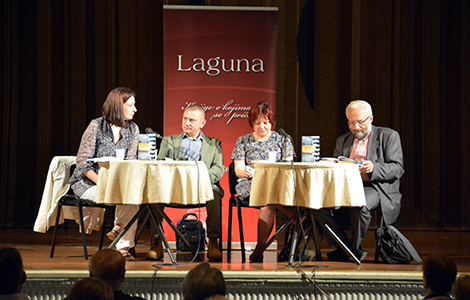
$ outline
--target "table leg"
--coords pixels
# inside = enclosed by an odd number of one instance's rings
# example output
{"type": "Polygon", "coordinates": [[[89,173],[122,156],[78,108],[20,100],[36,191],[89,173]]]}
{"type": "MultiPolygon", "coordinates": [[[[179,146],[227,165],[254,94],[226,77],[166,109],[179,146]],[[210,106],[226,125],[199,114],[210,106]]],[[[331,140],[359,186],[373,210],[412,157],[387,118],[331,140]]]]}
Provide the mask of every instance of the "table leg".
{"type": "Polygon", "coordinates": [[[170,259],[174,265],[177,265],[176,259],[175,259],[170,246],[167,240],[160,222],[158,222],[154,211],[153,212],[154,207],[156,209],[158,213],[162,214],[163,212],[158,210],[157,207],[149,204],[146,204],[147,208],[148,208],[150,217],[153,224],[157,229],[161,238],[162,238],[164,245],[170,258],[170,259]]]}
{"type": "Polygon", "coordinates": [[[295,257],[295,251],[297,247],[298,225],[299,226],[297,223],[294,227],[292,234],[292,239],[290,251],[288,265],[293,265],[294,255],[295,257]]]}
{"type": "Polygon", "coordinates": [[[314,240],[315,250],[316,256],[315,260],[320,261],[322,260],[321,253],[321,240],[319,236],[319,232],[318,227],[316,223],[316,220],[314,216],[311,211],[312,210],[309,210],[309,214],[311,223],[311,230],[309,236],[313,236],[314,240]]]}
{"type": "Polygon", "coordinates": [[[142,234],[143,228],[144,230],[145,225],[149,219],[150,218],[148,210],[147,213],[144,214],[143,217],[139,218],[139,224],[138,228],[136,232],[135,240],[135,244],[137,244],[137,242],[140,238],[142,234]]]}
{"type": "Polygon", "coordinates": [[[129,229],[134,223],[141,215],[144,211],[146,209],[145,206],[141,206],[139,210],[134,216],[128,223],[125,227],[115,239],[109,246],[108,248],[111,249],[115,247],[115,246],[119,241],[122,237],[129,229]]]}
{"type": "Polygon", "coordinates": [[[262,249],[262,250],[253,256],[252,260],[255,261],[256,261],[257,258],[264,253],[264,252],[276,239],[297,217],[298,219],[298,214],[295,214],[287,220],[276,232],[268,241],[262,249]]]}
{"type": "Polygon", "coordinates": [[[197,255],[196,253],[191,247],[189,243],[186,239],[180,232],[171,220],[161,208],[157,206],[153,206],[151,207],[155,208],[158,213],[163,217],[173,230],[175,233],[186,246],[195,257],[196,255],[196,258],[199,262],[200,258],[197,255]]]}
{"type": "Polygon", "coordinates": [[[360,265],[361,263],[359,260],[352,252],[344,243],[334,232],[326,223],[322,222],[322,220],[315,215],[314,215],[316,220],[317,220],[322,227],[328,232],[343,250],[356,262],[356,264],[360,265]]]}
{"type": "MultiPolygon", "coordinates": [[[[304,222],[300,223],[298,223],[295,225],[291,234],[290,243],[290,250],[288,264],[290,266],[292,266],[294,261],[295,253],[297,249],[298,245],[298,240],[299,230],[302,229],[303,235],[301,236],[304,236],[305,232],[309,226],[310,227],[313,225],[308,223],[309,220],[306,218],[304,222]],[[305,223],[307,228],[306,228],[302,228],[303,224],[301,223],[305,223]]],[[[301,216],[306,214],[306,210],[308,213],[308,210],[304,209],[300,212],[301,216]]],[[[305,248],[309,249],[308,248],[308,239],[306,239],[305,242],[305,248]]],[[[302,255],[302,251],[299,251],[299,254],[302,255]]],[[[298,219],[298,214],[294,216],[298,219]]],[[[301,261],[302,257],[300,257],[301,261]]]]}

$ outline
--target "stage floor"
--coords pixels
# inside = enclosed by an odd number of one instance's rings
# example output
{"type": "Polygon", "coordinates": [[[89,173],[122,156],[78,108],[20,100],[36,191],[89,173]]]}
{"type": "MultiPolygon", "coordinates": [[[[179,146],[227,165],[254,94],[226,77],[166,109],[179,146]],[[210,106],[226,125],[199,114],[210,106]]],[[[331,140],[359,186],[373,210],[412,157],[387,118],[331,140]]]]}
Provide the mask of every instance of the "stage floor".
{"type": "MultiPolygon", "coordinates": [[[[13,246],[19,249],[22,254],[26,270],[87,270],[88,262],[84,259],[80,233],[76,228],[59,228],[58,239],[53,260],[49,258],[50,246],[52,235],[52,229],[45,234],[37,233],[25,228],[20,229],[0,228],[0,244],[13,246]]],[[[470,232],[466,231],[401,231],[411,241],[422,258],[434,254],[445,254],[450,256],[457,265],[459,272],[470,273],[470,232]]],[[[359,265],[352,262],[330,262],[326,256],[328,251],[326,243],[322,244],[322,261],[303,262],[302,268],[310,268],[317,266],[323,271],[352,271],[356,270],[365,271],[421,272],[421,266],[414,263],[407,265],[392,265],[374,262],[375,244],[374,231],[370,230],[363,241],[363,249],[369,253],[365,260],[359,265]]],[[[149,247],[149,230],[144,229],[143,234],[136,248],[137,258],[135,262],[127,262],[127,270],[188,270],[197,265],[198,261],[190,262],[192,257],[188,254],[182,253],[176,253],[177,265],[172,265],[167,253],[164,261],[154,262],[145,260],[145,254],[149,247]]],[[[245,270],[262,271],[285,270],[292,267],[286,262],[277,262],[277,251],[266,251],[263,263],[242,263],[240,251],[234,250],[230,262],[227,261],[226,252],[224,251],[223,261],[211,263],[214,267],[224,270],[245,270]]],[[[99,234],[95,232],[87,238],[89,255],[93,255],[98,249],[99,234]]],[[[205,253],[200,253],[201,261],[205,260],[205,253]]],[[[110,244],[106,239],[104,248],[110,244]]],[[[250,251],[246,251],[248,259],[250,251]]]]}

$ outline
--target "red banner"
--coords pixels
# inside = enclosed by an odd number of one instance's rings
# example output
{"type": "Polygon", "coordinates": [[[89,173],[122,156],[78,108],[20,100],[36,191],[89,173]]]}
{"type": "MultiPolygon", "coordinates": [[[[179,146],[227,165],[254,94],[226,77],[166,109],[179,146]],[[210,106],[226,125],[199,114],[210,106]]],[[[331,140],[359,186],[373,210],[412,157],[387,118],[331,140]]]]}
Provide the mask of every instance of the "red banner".
{"type": "MultiPolygon", "coordinates": [[[[196,103],[202,106],[206,111],[207,124],[203,129],[204,134],[221,139],[224,157],[224,164],[227,168],[231,161],[230,157],[237,138],[252,131],[247,120],[250,107],[260,101],[266,101],[275,107],[276,52],[277,40],[277,9],[264,8],[192,6],[164,6],[164,135],[180,134],[182,130],[181,125],[182,111],[189,105],[196,103]]],[[[257,230],[258,210],[246,209],[243,216],[245,232],[245,241],[250,242],[256,241],[257,230]]],[[[225,192],[222,208],[223,240],[226,241],[228,222],[228,202],[230,195],[227,172],[220,181],[225,192]]],[[[175,210],[166,209],[171,219],[176,223],[184,213],[183,209],[175,210]]],[[[234,229],[233,241],[239,241],[237,221],[235,217],[232,225],[234,229]]],[[[174,240],[173,234],[167,226],[164,231],[169,233],[169,239],[174,240]]]]}

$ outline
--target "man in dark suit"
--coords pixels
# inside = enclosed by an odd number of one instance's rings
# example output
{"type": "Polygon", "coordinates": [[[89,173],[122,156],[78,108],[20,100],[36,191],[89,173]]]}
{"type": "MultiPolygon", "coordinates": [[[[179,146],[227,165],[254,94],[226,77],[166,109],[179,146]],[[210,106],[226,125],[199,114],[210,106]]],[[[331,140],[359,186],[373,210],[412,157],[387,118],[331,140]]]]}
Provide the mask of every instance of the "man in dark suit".
{"type": "MultiPolygon", "coordinates": [[[[158,153],[158,159],[170,158],[174,160],[184,158],[191,160],[202,161],[206,164],[212,185],[214,195],[214,199],[206,203],[207,217],[206,221],[207,229],[207,235],[209,238],[209,244],[207,256],[211,261],[220,261],[222,257],[218,242],[221,237],[220,227],[221,228],[220,218],[221,214],[220,207],[220,202],[224,192],[219,183],[219,181],[223,175],[225,170],[223,163],[223,154],[220,140],[204,135],[201,130],[206,124],[204,109],[199,105],[191,105],[184,110],[182,124],[183,133],[181,134],[164,137],[158,153]]],[[[157,229],[152,225],[152,238],[151,249],[147,254],[147,259],[154,260],[159,260],[163,258],[163,249],[162,242],[157,233],[157,229]]]]}
{"type": "MultiPolygon", "coordinates": [[[[389,128],[372,126],[374,118],[370,104],[362,100],[354,100],[347,106],[346,111],[350,132],[338,137],[334,153],[334,157],[343,156],[362,162],[358,168],[363,180],[366,203],[366,207],[349,207],[352,228],[350,241],[331,214],[331,210],[324,209],[319,211],[320,216],[352,251],[358,259],[362,261],[368,253],[361,249],[361,242],[366,233],[371,220],[371,211],[380,205],[385,224],[394,224],[400,212],[401,196],[399,189],[399,181],[404,172],[402,148],[399,133],[389,128]]],[[[327,254],[329,260],[344,261],[349,259],[348,255],[339,247],[338,249],[327,254]]]]}

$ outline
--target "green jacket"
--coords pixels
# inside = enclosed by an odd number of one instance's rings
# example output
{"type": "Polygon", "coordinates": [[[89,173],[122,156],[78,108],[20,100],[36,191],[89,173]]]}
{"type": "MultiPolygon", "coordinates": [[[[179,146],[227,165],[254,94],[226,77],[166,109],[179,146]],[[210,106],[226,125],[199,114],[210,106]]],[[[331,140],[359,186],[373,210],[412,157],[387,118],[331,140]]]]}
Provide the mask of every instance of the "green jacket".
{"type": "MultiPolygon", "coordinates": [[[[220,139],[214,138],[204,135],[201,150],[201,160],[205,163],[208,170],[213,190],[217,191],[223,198],[224,192],[219,183],[219,181],[225,173],[225,167],[223,164],[223,154],[220,139]]],[[[175,135],[164,137],[160,145],[157,158],[162,160],[166,157],[176,160],[180,157],[181,146],[182,142],[182,134],[175,135]]]]}

